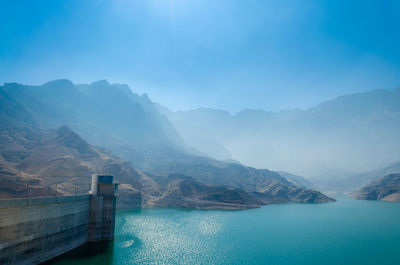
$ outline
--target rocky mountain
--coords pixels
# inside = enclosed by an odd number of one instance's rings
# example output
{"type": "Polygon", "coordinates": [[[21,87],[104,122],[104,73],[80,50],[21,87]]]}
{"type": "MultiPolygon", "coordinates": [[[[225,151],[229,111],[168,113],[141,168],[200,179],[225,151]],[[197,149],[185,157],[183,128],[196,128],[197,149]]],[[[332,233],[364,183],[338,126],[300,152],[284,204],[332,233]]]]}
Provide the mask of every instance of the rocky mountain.
{"type": "Polygon", "coordinates": [[[62,125],[66,125],[86,139],[92,144],[105,147],[119,155],[133,161],[136,166],[145,167],[150,161],[156,161],[165,153],[183,152],[184,148],[180,137],[166,117],[160,114],[145,94],[141,96],[132,93],[128,86],[116,84],[111,85],[106,80],[95,82],[89,85],[75,85],[68,80],[56,80],[40,86],[27,86],[14,83],[5,83],[2,90],[24,107],[39,127],[44,130],[57,128],[62,125]]]}
{"type": "Polygon", "coordinates": [[[99,172],[113,174],[118,182],[129,183],[137,189],[129,195],[135,197],[135,206],[140,198],[140,172],[136,171],[130,163],[117,158],[104,150],[91,146],[65,125],[56,130],[50,130],[42,132],[23,127],[8,127],[21,133],[17,135],[0,129],[0,143],[2,147],[0,153],[0,198],[54,195],[69,195],[87,193],[90,188],[90,175],[99,172]]]}
{"type": "Polygon", "coordinates": [[[160,191],[162,191],[162,195],[158,197],[150,203],[151,205],[162,206],[170,206],[184,208],[219,209],[236,209],[255,208],[265,204],[267,204],[248,193],[242,190],[223,186],[218,186],[210,185],[200,182],[193,178],[177,174],[172,174],[166,177],[158,177],[157,182],[160,186],[160,191]]]}
{"type": "Polygon", "coordinates": [[[400,135],[400,87],[393,90],[380,89],[367,92],[342,96],[305,110],[298,109],[275,112],[248,109],[232,115],[226,111],[202,108],[193,110],[172,112],[164,107],[159,107],[160,112],[165,114],[173,124],[187,145],[194,146],[204,153],[221,159],[221,154],[226,157],[230,156],[244,164],[259,168],[269,168],[275,170],[282,170],[308,176],[317,179],[334,179],[346,177],[361,172],[366,172],[382,167],[400,160],[400,141],[398,135],[400,135]],[[197,138],[207,134],[208,143],[198,143],[197,138]]]}
{"type": "Polygon", "coordinates": [[[221,185],[243,190],[255,196],[265,204],[276,203],[299,202],[313,203],[314,202],[330,202],[335,200],[315,190],[297,186],[276,172],[265,169],[257,169],[252,167],[248,167],[237,163],[222,162],[205,157],[198,157],[195,159],[188,159],[184,161],[177,161],[174,163],[160,161],[153,166],[152,172],[162,175],[165,174],[183,174],[187,176],[191,176],[202,182],[213,185],[221,185]]]}
{"type": "Polygon", "coordinates": [[[0,150],[8,175],[19,175],[25,179],[36,179],[38,187],[48,187],[52,193],[72,194],[76,186],[86,185],[88,176],[93,172],[98,171],[115,175],[121,184],[120,203],[124,205],[165,205],[173,202],[172,198],[185,197],[186,205],[210,207],[213,202],[215,207],[238,208],[238,201],[244,202],[242,208],[253,207],[260,204],[284,202],[325,202],[333,200],[316,191],[297,187],[275,172],[247,167],[237,163],[221,162],[204,156],[192,149],[187,148],[167,118],[159,113],[147,96],[140,96],[131,92],[127,86],[119,85],[111,85],[105,81],[96,82],[90,85],[75,85],[67,80],[58,80],[39,86],[25,86],[17,84],[6,84],[0,88],[2,104],[1,122],[5,124],[2,130],[2,145],[10,147],[0,150]],[[179,192],[189,183],[199,191],[194,193],[179,192]],[[129,162],[120,159],[104,149],[95,146],[103,146],[129,162]],[[162,177],[179,176],[180,181],[169,178],[170,182],[165,182],[162,177]],[[215,195],[210,197],[206,190],[215,195]],[[226,206],[229,203],[237,206],[226,206]],[[50,188],[57,185],[57,189],[50,188]]]}
{"type": "MultiPolygon", "coordinates": [[[[90,188],[90,175],[100,172],[115,176],[115,181],[120,183],[118,205],[120,207],[177,207],[207,209],[242,209],[258,207],[264,204],[245,191],[218,186],[206,185],[192,178],[181,175],[170,175],[166,177],[151,177],[133,168],[132,164],[122,160],[101,149],[90,145],[65,125],[56,130],[49,130],[43,133],[37,133],[31,140],[27,138],[25,144],[4,149],[0,153],[0,198],[19,197],[24,197],[68,195],[87,193],[90,188]]],[[[7,143],[11,143],[15,139],[7,139],[7,143]]]]}
{"type": "Polygon", "coordinates": [[[400,174],[390,174],[373,181],[359,190],[356,194],[356,199],[371,200],[397,201],[400,201],[400,174]]]}
{"type": "Polygon", "coordinates": [[[0,198],[15,197],[54,195],[69,195],[87,193],[90,188],[90,175],[99,172],[114,175],[116,182],[120,183],[120,187],[118,203],[118,207],[176,207],[206,209],[242,209],[258,207],[276,201],[261,200],[256,198],[257,196],[239,189],[221,186],[206,184],[193,178],[182,175],[172,174],[165,177],[159,176],[147,175],[133,168],[132,164],[118,158],[103,150],[90,145],[65,125],[56,130],[49,130],[44,133],[37,133],[33,140],[27,140],[25,144],[17,148],[2,149],[1,158],[0,198]]]}

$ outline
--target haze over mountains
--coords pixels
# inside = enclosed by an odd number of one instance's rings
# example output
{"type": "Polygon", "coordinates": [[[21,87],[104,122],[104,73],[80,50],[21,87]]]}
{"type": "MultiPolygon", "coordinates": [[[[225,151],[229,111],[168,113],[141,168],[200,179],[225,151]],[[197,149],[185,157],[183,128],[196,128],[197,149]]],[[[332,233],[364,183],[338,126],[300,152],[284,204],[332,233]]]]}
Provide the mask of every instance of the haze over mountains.
{"type": "Polygon", "coordinates": [[[173,112],[162,106],[158,106],[160,112],[166,114],[186,144],[219,159],[225,159],[234,158],[245,164],[260,168],[267,168],[289,172],[312,178],[316,180],[345,178],[354,174],[378,169],[387,166],[400,160],[400,139],[400,87],[393,90],[380,89],[367,92],[342,96],[309,109],[303,110],[298,109],[275,112],[248,109],[232,115],[226,111],[202,108],[193,110],[173,112]]]}
{"type": "MultiPolygon", "coordinates": [[[[54,135],[53,131],[67,125],[82,141],[107,157],[125,165],[131,163],[129,171],[146,178],[134,181],[151,183],[151,189],[146,191],[124,185],[126,197],[134,198],[139,193],[154,194],[154,189],[158,190],[157,196],[143,195],[141,204],[153,204],[167,193],[165,177],[173,175],[180,179],[185,176],[185,181],[171,181],[177,185],[173,190],[191,179],[214,187],[225,186],[241,190],[256,198],[262,203],[298,201],[325,201],[324,197],[310,190],[314,185],[325,190],[352,191],[388,173],[397,173],[399,167],[394,164],[386,169],[378,169],[400,160],[399,150],[400,144],[400,89],[390,90],[376,90],[365,93],[343,96],[307,110],[288,110],[275,113],[258,110],[245,110],[234,115],[221,110],[203,109],[173,112],[158,104],[154,104],[145,94],[141,96],[132,92],[127,85],[111,84],[104,80],[87,85],[75,85],[68,80],[55,80],[40,86],[26,86],[14,83],[6,83],[1,89],[2,152],[1,161],[14,175],[37,178],[40,172],[40,161],[30,161],[38,167],[37,172],[25,171],[23,164],[29,164],[30,159],[24,160],[29,152],[33,153],[48,135],[54,135]],[[279,173],[245,166],[247,164],[279,170],[279,173]],[[294,173],[303,172],[306,177],[311,177],[313,184],[294,173]],[[365,172],[375,170],[368,173],[353,174],[353,172],[365,172]],[[270,194],[280,194],[277,198],[270,194]]],[[[97,162],[84,171],[83,176],[103,168],[107,163],[97,162]]],[[[81,157],[73,157],[80,163],[85,160],[81,157]]],[[[70,187],[64,191],[71,193],[70,187]]]]}
{"type": "Polygon", "coordinates": [[[85,139],[89,139],[92,144],[103,146],[123,154],[140,164],[149,159],[157,159],[154,155],[170,150],[170,146],[178,147],[181,141],[179,136],[166,118],[158,113],[146,95],[141,96],[132,93],[127,86],[119,85],[111,85],[106,81],[95,82],[90,85],[75,85],[68,80],[58,80],[39,86],[24,86],[17,84],[6,84],[2,87],[6,93],[17,100],[25,108],[31,112],[35,121],[43,129],[53,129],[66,124],[73,130],[79,133],[85,139]]]}
{"type": "Polygon", "coordinates": [[[386,167],[380,168],[372,171],[355,174],[344,178],[336,179],[312,179],[313,183],[323,190],[328,191],[336,191],[343,192],[347,193],[355,191],[365,186],[369,183],[379,179],[387,175],[400,172],[400,162],[396,162],[386,167]]]}
{"type": "Polygon", "coordinates": [[[128,207],[145,206],[169,206],[199,208],[225,208],[232,209],[256,207],[270,203],[301,202],[326,202],[334,200],[316,191],[295,185],[277,173],[264,169],[260,170],[235,163],[222,162],[203,155],[186,145],[168,119],[160,113],[146,95],[140,96],[131,92],[127,86],[100,81],[87,85],[75,85],[67,80],[56,80],[40,86],[27,86],[14,83],[0,87],[1,110],[0,114],[1,128],[1,165],[2,195],[7,196],[23,196],[24,191],[12,184],[34,183],[37,187],[48,187],[48,190],[37,190],[35,194],[72,194],[75,183],[80,186],[88,184],[90,173],[99,172],[114,174],[121,183],[120,203],[128,207]],[[56,183],[58,188],[49,187],[56,183]]]}

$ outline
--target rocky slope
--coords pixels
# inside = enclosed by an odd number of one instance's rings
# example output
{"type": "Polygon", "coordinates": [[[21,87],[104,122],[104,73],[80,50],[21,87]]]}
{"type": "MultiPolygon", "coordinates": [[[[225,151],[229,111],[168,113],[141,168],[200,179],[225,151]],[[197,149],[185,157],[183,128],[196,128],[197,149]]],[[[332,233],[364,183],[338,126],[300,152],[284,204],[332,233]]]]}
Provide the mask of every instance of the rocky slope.
{"type": "MultiPolygon", "coordinates": [[[[140,187],[140,173],[134,169],[130,163],[117,158],[107,152],[88,144],[80,137],[66,126],[62,126],[57,130],[51,130],[44,132],[33,131],[28,129],[25,133],[30,138],[5,134],[4,130],[0,130],[1,143],[2,147],[0,153],[0,198],[11,197],[40,196],[51,195],[69,195],[87,193],[90,188],[90,175],[97,172],[113,174],[118,182],[130,183],[135,189],[130,193],[130,197],[136,197],[134,204],[137,207],[140,187]]],[[[20,133],[22,128],[17,129],[20,133]]]]}
{"type": "Polygon", "coordinates": [[[149,205],[164,206],[169,206],[187,208],[216,209],[236,209],[255,208],[265,204],[260,200],[248,193],[242,190],[223,186],[218,186],[206,184],[198,181],[194,178],[179,174],[172,174],[166,177],[159,177],[155,179],[160,187],[159,191],[163,194],[149,202],[149,205]]]}
{"type": "Polygon", "coordinates": [[[335,200],[319,192],[311,189],[296,186],[278,173],[265,169],[256,169],[251,167],[247,167],[236,163],[230,163],[212,160],[213,159],[205,158],[187,161],[185,163],[177,162],[173,164],[160,161],[153,169],[153,172],[162,173],[174,174],[178,173],[193,177],[198,180],[213,185],[225,185],[233,188],[240,189],[251,194],[260,200],[265,204],[276,203],[301,202],[310,203],[331,202],[335,200]]]}
{"type": "Polygon", "coordinates": [[[356,198],[366,200],[373,200],[396,201],[400,201],[400,174],[390,174],[371,182],[365,186],[356,193],[356,198]]]}
{"type": "MultiPolygon", "coordinates": [[[[176,193],[165,197],[166,187],[179,187],[190,182],[203,191],[207,189],[219,194],[213,202],[219,204],[218,198],[224,194],[229,194],[233,199],[240,190],[245,207],[252,207],[259,204],[290,202],[328,202],[332,199],[316,191],[295,186],[277,173],[267,170],[260,170],[235,163],[221,162],[204,156],[200,156],[182,144],[179,136],[166,118],[159,114],[147,96],[139,96],[130,92],[129,87],[118,85],[111,85],[104,81],[94,83],[90,85],[74,85],[66,80],[59,80],[39,86],[25,86],[17,84],[7,84],[0,88],[1,111],[0,122],[5,124],[1,129],[1,144],[6,147],[1,150],[3,174],[38,181],[36,186],[54,187],[57,183],[57,189],[50,188],[51,192],[70,194],[75,191],[75,185],[82,186],[88,184],[87,176],[96,171],[112,174],[122,183],[120,203],[126,205],[152,205],[172,203],[176,193]],[[184,176],[189,176],[185,181],[174,182],[170,185],[157,176],[184,176]],[[91,142],[85,141],[67,127],[62,126],[57,130],[50,129],[66,123],[91,142]],[[119,159],[103,149],[92,145],[107,147],[130,162],[119,159]]],[[[203,192],[201,196],[192,199],[210,206],[210,198],[203,192]]],[[[191,194],[181,193],[182,198],[190,199],[191,194]]],[[[24,183],[21,179],[18,183],[24,183]]]]}
{"type": "MultiPolygon", "coordinates": [[[[0,160],[0,198],[54,195],[69,195],[87,193],[90,187],[90,175],[97,172],[115,175],[116,182],[120,183],[118,207],[177,207],[207,209],[242,209],[258,207],[263,204],[249,194],[240,190],[204,184],[192,178],[181,175],[171,175],[167,177],[151,177],[134,169],[131,163],[121,160],[105,151],[88,144],[78,135],[64,125],[57,130],[50,130],[43,133],[37,133],[33,140],[26,140],[25,144],[17,147],[2,149],[0,160]]],[[[11,144],[11,138],[6,141],[11,144]]]]}
{"type": "Polygon", "coordinates": [[[116,84],[110,84],[104,80],[87,85],[76,85],[68,80],[55,80],[39,86],[30,86],[13,83],[7,83],[0,89],[24,108],[31,116],[33,120],[42,130],[53,129],[66,125],[79,134],[91,144],[107,148],[117,155],[134,161],[134,165],[143,167],[161,158],[164,153],[180,152],[184,148],[180,137],[166,117],[159,113],[145,94],[141,95],[134,94],[127,86],[116,84]]]}
{"type": "Polygon", "coordinates": [[[151,207],[164,206],[207,209],[240,209],[260,207],[263,203],[244,191],[220,186],[207,185],[192,178],[181,175],[171,175],[167,177],[147,175],[135,169],[130,162],[121,160],[103,149],[90,145],[77,134],[64,125],[56,130],[41,131],[23,106],[4,98],[5,94],[0,98],[3,107],[8,105],[7,112],[3,111],[0,117],[0,198],[66,195],[88,193],[91,174],[98,172],[115,175],[116,181],[120,183],[118,207],[151,207]]]}

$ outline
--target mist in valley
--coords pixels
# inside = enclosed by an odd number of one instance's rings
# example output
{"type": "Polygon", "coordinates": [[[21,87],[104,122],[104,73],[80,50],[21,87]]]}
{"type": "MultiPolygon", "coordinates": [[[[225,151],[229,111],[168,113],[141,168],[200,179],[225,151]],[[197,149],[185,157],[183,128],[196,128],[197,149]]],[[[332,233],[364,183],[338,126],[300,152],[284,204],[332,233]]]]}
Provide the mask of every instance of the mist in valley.
{"type": "Polygon", "coordinates": [[[226,111],[202,108],[193,110],[175,112],[159,107],[160,112],[166,114],[186,143],[209,155],[219,159],[233,159],[255,167],[287,171],[315,179],[326,179],[345,178],[355,174],[374,170],[385,167],[400,160],[400,140],[398,136],[400,132],[400,88],[392,90],[377,90],[358,94],[344,95],[340,97],[305,110],[298,109],[275,112],[247,109],[233,115],[226,111]]]}

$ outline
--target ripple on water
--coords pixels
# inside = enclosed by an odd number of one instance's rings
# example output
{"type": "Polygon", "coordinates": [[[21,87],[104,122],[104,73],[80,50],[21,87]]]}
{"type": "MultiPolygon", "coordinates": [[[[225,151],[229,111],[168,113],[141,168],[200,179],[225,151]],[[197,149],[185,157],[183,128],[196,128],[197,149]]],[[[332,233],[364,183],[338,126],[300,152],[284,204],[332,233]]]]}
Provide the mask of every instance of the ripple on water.
{"type": "MultiPolygon", "coordinates": [[[[198,263],[198,256],[216,256],[212,259],[218,264],[217,247],[213,238],[218,235],[223,226],[224,218],[217,214],[213,213],[209,215],[200,212],[192,211],[178,218],[171,216],[170,218],[164,214],[152,216],[153,215],[133,215],[127,217],[121,230],[121,236],[134,236],[140,238],[143,248],[136,253],[134,260],[137,263],[161,263],[170,264],[179,259],[181,264],[191,264],[198,263]]],[[[126,246],[124,241],[123,246],[126,246]]]]}

